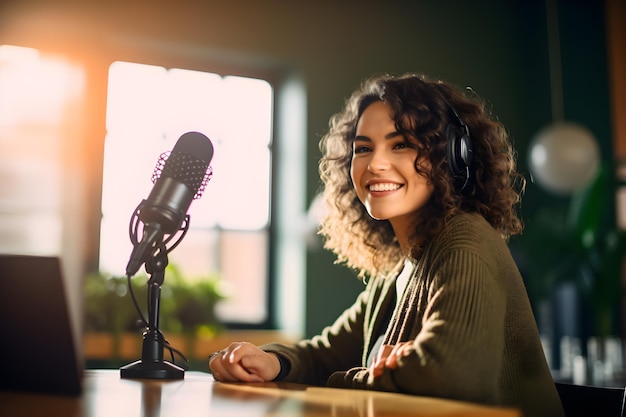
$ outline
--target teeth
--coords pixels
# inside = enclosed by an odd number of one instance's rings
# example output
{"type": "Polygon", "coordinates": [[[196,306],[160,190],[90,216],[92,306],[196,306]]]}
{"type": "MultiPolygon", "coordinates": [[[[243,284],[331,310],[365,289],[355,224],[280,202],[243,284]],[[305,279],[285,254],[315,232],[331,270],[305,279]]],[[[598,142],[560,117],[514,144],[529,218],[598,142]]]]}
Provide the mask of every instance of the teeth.
{"type": "Polygon", "coordinates": [[[389,183],[379,183],[375,184],[371,184],[368,189],[371,191],[390,191],[398,189],[401,187],[399,184],[389,183]]]}

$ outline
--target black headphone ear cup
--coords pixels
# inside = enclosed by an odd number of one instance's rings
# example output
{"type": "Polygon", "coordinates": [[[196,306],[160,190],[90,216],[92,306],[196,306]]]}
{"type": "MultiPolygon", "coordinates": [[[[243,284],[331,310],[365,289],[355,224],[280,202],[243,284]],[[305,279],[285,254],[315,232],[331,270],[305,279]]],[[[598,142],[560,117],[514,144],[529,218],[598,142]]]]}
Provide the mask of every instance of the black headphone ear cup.
{"type": "Polygon", "coordinates": [[[459,127],[453,124],[448,124],[445,129],[445,133],[447,144],[447,153],[449,166],[452,174],[456,177],[465,173],[464,163],[462,159],[461,150],[462,145],[461,142],[461,133],[459,127]]]}
{"type": "Polygon", "coordinates": [[[460,141],[460,155],[464,165],[467,167],[471,167],[473,156],[473,150],[471,138],[467,134],[463,134],[460,141]]]}
{"type": "Polygon", "coordinates": [[[447,124],[445,132],[447,143],[447,153],[449,166],[452,174],[455,178],[462,179],[465,187],[469,180],[470,171],[469,168],[472,162],[473,154],[473,149],[471,139],[468,134],[466,129],[462,126],[458,126],[453,124],[447,124]]]}

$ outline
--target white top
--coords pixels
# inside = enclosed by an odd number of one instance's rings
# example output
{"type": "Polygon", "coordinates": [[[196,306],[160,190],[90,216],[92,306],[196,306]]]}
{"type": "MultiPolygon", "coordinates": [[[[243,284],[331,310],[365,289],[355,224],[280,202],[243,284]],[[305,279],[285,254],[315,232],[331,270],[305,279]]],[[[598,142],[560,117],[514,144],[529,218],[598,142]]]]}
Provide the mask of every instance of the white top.
{"type": "Polygon", "coordinates": [[[410,258],[406,258],[404,264],[403,268],[396,279],[396,307],[400,303],[409,278],[415,266],[414,261],[410,258]]]}
{"type": "MultiPolygon", "coordinates": [[[[395,285],[396,287],[396,310],[400,303],[403,296],[404,291],[415,266],[415,261],[410,258],[405,259],[403,267],[396,279],[395,285]]],[[[384,333],[379,336],[370,353],[368,357],[367,365],[370,366],[372,362],[376,356],[384,340],[385,335],[384,333]]]]}

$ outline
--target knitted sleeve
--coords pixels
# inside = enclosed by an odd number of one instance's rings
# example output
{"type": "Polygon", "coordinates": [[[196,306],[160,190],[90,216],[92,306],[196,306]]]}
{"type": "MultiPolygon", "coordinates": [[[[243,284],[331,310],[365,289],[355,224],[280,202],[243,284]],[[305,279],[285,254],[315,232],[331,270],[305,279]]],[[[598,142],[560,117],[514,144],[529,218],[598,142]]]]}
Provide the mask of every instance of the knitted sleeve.
{"type": "Polygon", "coordinates": [[[349,308],[330,326],[324,329],[321,334],[310,339],[302,341],[294,345],[272,344],[261,346],[263,350],[275,353],[285,359],[289,364],[290,370],[283,380],[314,385],[326,385],[327,380],[332,373],[338,370],[344,370],[359,366],[362,359],[365,340],[363,329],[368,307],[371,303],[372,299],[378,296],[382,283],[377,280],[371,280],[367,287],[357,298],[353,305],[349,308]]]}

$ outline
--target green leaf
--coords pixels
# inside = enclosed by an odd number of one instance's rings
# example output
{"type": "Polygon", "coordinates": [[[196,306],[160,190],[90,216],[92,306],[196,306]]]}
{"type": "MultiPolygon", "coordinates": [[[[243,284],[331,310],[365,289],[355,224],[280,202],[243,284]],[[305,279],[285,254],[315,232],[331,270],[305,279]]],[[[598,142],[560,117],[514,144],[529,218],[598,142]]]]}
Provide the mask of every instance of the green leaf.
{"type": "Polygon", "coordinates": [[[606,165],[602,165],[599,170],[594,180],[586,187],[574,193],[571,200],[569,215],[569,226],[582,246],[588,248],[594,244],[598,236],[602,221],[612,197],[609,176],[609,170],[606,165]]]}

